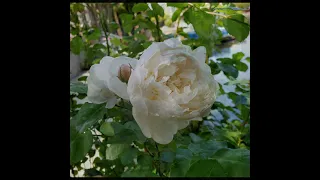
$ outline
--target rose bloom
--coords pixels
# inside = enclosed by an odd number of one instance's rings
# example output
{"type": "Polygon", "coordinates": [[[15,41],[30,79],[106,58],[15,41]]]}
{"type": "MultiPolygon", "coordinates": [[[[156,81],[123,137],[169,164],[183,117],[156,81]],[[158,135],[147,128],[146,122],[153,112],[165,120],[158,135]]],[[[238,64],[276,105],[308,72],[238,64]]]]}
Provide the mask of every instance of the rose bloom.
{"type": "Polygon", "coordinates": [[[135,67],[137,60],[127,57],[122,56],[120,57],[114,58],[107,56],[101,60],[99,64],[96,64],[91,67],[89,73],[89,77],[87,78],[88,88],[87,96],[89,101],[96,104],[99,104],[107,102],[106,107],[109,108],[113,108],[117,102],[119,97],[126,100],[129,100],[129,97],[127,93],[127,82],[131,72],[131,68],[135,67]]]}
{"type": "Polygon", "coordinates": [[[209,66],[205,63],[206,57],[206,48],[200,47],[192,51],[190,47],[182,44],[178,39],[173,38],[160,42],[155,42],[144,51],[131,74],[128,84],[128,95],[133,106],[132,110],[133,116],[144,134],[148,138],[153,138],[157,143],[166,144],[170,143],[173,139],[174,134],[179,130],[187,127],[191,120],[201,121],[203,117],[208,115],[213,104],[216,98],[217,84],[212,74],[209,66]]]}

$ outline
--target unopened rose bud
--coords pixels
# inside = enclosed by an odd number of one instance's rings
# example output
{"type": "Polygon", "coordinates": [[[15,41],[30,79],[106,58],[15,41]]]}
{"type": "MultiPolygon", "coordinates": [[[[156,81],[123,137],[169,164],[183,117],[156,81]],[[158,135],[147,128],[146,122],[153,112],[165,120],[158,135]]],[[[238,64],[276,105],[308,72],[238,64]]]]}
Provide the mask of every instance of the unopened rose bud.
{"type": "Polygon", "coordinates": [[[132,68],[131,67],[129,64],[122,64],[119,69],[118,73],[118,77],[120,80],[121,81],[125,83],[127,83],[130,77],[132,68]]]}

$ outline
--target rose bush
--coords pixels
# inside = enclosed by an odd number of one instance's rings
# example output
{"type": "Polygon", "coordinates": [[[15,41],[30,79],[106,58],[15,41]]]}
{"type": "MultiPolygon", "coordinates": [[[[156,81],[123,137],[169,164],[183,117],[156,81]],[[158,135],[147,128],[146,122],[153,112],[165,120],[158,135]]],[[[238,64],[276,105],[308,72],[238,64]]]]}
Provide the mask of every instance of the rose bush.
{"type": "Polygon", "coordinates": [[[203,117],[208,115],[213,104],[216,98],[217,85],[212,74],[209,66],[205,63],[206,57],[206,48],[201,46],[192,51],[190,47],[182,44],[178,39],[174,38],[159,42],[154,42],[150,47],[145,50],[132,73],[128,83],[128,93],[130,97],[130,101],[133,106],[132,112],[134,117],[145,136],[152,139],[161,144],[169,144],[178,130],[187,127],[190,120],[196,120],[201,121],[203,117]]]}
{"type": "Polygon", "coordinates": [[[107,56],[101,60],[99,64],[93,65],[90,70],[90,75],[87,80],[88,86],[88,93],[87,91],[88,100],[94,103],[99,104],[107,102],[106,107],[109,108],[113,108],[117,102],[118,98],[119,97],[126,100],[129,100],[129,97],[127,93],[127,84],[119,79],[119,69],[121,72],[121,65],[130,65],[130,67],[135,67],[137,60],[132,58],[122,56],[120,57],[114,58],[107,56]]]}
{"type": "Polygon", "coordinates": [[[250,68],[250,54],[233,49],[228,55],[219,56],[218,52],[226,47],[224,41],[232,36],[236,39],[233,43],[249,41],[250,26],[241,8],[235,8],[234,3],[165,3],[175,10],[170,20],[176,24],[176,31],[171,34],[163,32],[161,20],[168,13],[163,7],[164,3],[71,3],[70,8],[70,31],[73,37],[70,43],[70,50],[76,55],[85,54],[85,71],[91,67],[88,77],[85,73],[76,80],[70,80],[70,177],[246,177],[250,177],[250,80],[244,80],[239,76],[250,68]],[[84,19],[89,11],[99,23],[93,26],[84,19]],[[183,21],[193,28],[198,37],[194,38],[189,35],[189,28],[179,27],[183,21]],[[226,39],[220,28],[225,28],[228,33],[226,39]],[[91,40],[99,40],[94,44],[90,44],[91,40]],[[177,37],[184,40],[170,39],[172,37],[177,37]]]}

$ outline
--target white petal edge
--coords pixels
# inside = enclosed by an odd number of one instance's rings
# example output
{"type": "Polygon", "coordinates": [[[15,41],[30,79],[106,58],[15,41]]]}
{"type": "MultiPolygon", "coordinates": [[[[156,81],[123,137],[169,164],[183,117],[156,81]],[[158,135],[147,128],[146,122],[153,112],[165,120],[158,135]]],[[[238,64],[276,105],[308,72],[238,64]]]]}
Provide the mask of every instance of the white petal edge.
{"type": "Polygon", "coordinates": [[[206,57],[206,48],[203,46],[201,46],[197,48],[192,52],[193,57],[194,55],[195,57],[199,62],[200,60],[200,63],[205,63],[206,57]]]}

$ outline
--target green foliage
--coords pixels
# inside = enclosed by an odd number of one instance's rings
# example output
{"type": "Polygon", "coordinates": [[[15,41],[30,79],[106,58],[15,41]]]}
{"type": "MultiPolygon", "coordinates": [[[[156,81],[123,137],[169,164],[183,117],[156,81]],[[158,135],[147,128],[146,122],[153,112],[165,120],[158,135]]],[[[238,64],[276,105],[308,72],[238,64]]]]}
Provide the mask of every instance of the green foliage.
{"type": "Polygon", "coordinates": [[[84,47],[84,44],[81,38],[82,37],[75,37],[75,39],[74,37],[70,43],[72,53],[77,54],[75,55],[79,55],[81,51],[84,47]]]}
{"type": "Polygon", "coordinates": [[[137,3],[139,4],[135,4],[132,9],[133,12],[135,13],[147,10],[148,9],[148,5],[145,3],[137,3]]]}
{"type": "Polygon", "coordinates": [[[167,6],[169,6],[183,9],[184,8],[188,7],[188,4],[186,3],[167,3],[167,6]]]}
{"type": "Polygon", "coordinates": [[[131,32],[131,31],[133,27],[132,21],[133,15],[131,14],[124,13],[120,15],[120,18],[122,22],[124,32],[126,33],[131,32]]]}
{"type": "Polygon", "coordinates": [[[86,33],[87,40],[90,40],[88,41],[93,40],[98,40],[101,36],[101,31],[97,28],[95,28],[86,33]]]}
{"type": "Polygon", "coordinates": [[[236,40],[240,41],[241,42],[246,39],[249,34],[250,28],[248,24],[246,23],[245,22],[245,17],[241,14],[233,14],[235,15],[231,15],[229,18],[225,18],[223,21],[223,23],[227,31],[236,38],[236,40]]]}
{"type": "Polygon", "coordinates": [[[70,163],[73,164],[77,163],[78,162],[84,158],[84,157],[88,152],[91,148],[93,142],[93,138],[91,133],[89,130],[81,134],[79,134],[75,132],[72,134],[71,134],[70,149],[70,163]]]}
{"type": "Polygon", "coordinates": [[[153,10],[153,14],[157,16],[158,15],[162,17],[164,16],[164,9],[157,3],[151,3],[152,8],[153,10]]]}
{"type": "MultiPolygon", "coordinates": [[[[77,82],[70,82],[70,163],[73,176],[78,176],[82,170],[85,177],[234,177],[250,177],[250,80],[238,80],[239,71],[247,72],[251,57],[246,57],[243,52],[237,52],[229,56],[207,61],[213,75],[223,74],[230,80],[223,84],[219,84],[218,96],[225,96],[233,102],[227,105],[217,100],[212,107],[211,113],[201,121],[191,121],[189,126],[178,131],[171,142],[165,145],[157,144],[151,139],[145,137],[132,115],[131,104],[127,101],[121,100],[117,106],[111,109],[106,109],[104,104],[79,103],[78,99],[85,100],[88,89],[86,82],[87,76],[80,77],[77,82]],[[90,168],[83,168],[84,162],[91,163],[90,168]],[[234,86],[234,91],[227,90],[224,86],[234,86]]],[[[223,41],[230,37],[223,37],[220,27],[224,27],[230,35],[240,42],[245,40],[250,32],[250,26],[242,13],[244,6],[231,3],[211,3],[211,8],[202,3],[167,3],[168,6],[177,8],[170,18],[158,3],[151,3],[151,8],[145,3],[112,3],[111,6],[117,15],[117,19],[103,16],[99,14],[94,14],[99,22],[105,19],[107,28],[102,28],[100,24],[96,27],[90,27],[79,23],[78,15],[84,12],[85,3],[71,3],[70,8],[70,17],[71,21],[70,30],[74,37],[70,41],[70,51],[77,55],[84,52],[85,60],[83,68],[89,69],[92,65],[98,63],[104,56],[108,55],[115,57],[123,55],[138,59],[142,52],[155,41],[171,38],[171,34],[164,34],[160,28],[165,24],[169,24],[168,20],[177,23],[178,19],[192,25],[199,39],[190,39],[184,27],[178,27],[173,34],[184,39],[182,43],[194,49],[200,46],[205,46],[208,58],[212,56],[212,52],[217,51],[222,47],[223,41]],[[102,42],[102,35],[107,36],[108,42],[102,42]],[[113,35],[120,30],[122,34],[113,35]]],[[[95,4],[96,7],[105,8],[102,4],[95,4]]]]}
{"type": "Polygon", "coordinates": [[[104,134],[106,136],[114,136],[115,133],[110,123],[106,122],[104,122],[100,127],[100,132],[104,134]]]}
{"type": "Polygon", "coordinates": [[[172,20],[173,22],[177,20],[177,19],[180,15],[182,11],[181,9],[177,9],[173,14],[172,16],[172,20]]]}
{"type": "Polygon", "coordinates": [[[70,85],[70,92],[78,93],[82,94],[86,94],[88,89],[87,85],[83,83],[79,82],[71,82],[70,85]]]}
{"type": "Polygon", "coordinates": [[[70,125],[74,127],[80,133],[84,132],[85,131],[92,126],[101,119],[105,113],[105,104],[97,104],[85,103],[81,108],[77,114],[76,116],[72,117],[71,122],[70,120],[70,125]]]}

